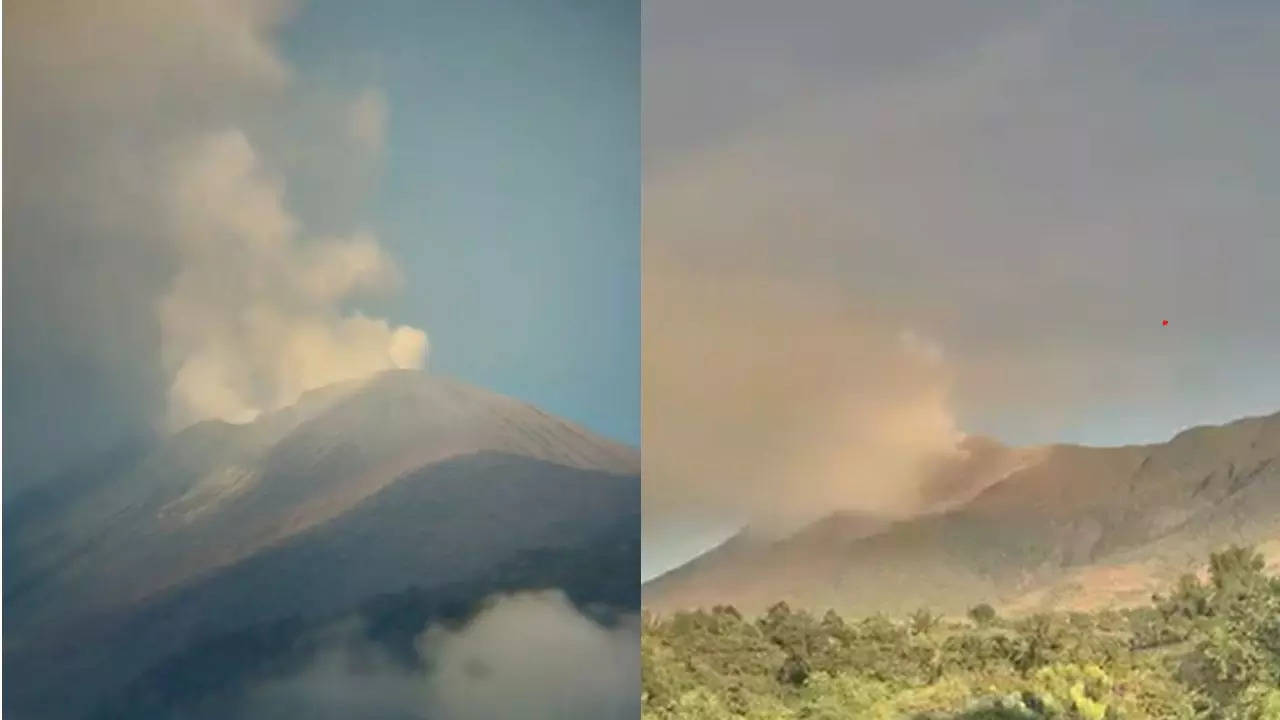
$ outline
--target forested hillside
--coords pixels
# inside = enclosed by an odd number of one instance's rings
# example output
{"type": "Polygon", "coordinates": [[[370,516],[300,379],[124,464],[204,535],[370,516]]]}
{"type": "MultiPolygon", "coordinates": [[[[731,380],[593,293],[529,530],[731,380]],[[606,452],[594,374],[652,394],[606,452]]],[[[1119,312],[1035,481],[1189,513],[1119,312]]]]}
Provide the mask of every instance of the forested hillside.
{"type": "Polygon", "coordinates": [[[1211,555],[1205,581],[1190,573],[1145,607],[1084,613],[1050,613],[1005,619],[988,605],[974,606],[965,619],[945,619],[925,608],[904,617],[843,618],[831,610],[821,617],[778,603],[757,619],[745,618],[731,606],[645,618],[642,648],[644,720],[669,720],[904,718],[919,720],[999,720],[1060,718],[1064,720],[1174,719],[1273,720],[1280,718],[1280,577],[1268,574],[1263,557],[1252,549],[1233,547],[1211,555]]]}

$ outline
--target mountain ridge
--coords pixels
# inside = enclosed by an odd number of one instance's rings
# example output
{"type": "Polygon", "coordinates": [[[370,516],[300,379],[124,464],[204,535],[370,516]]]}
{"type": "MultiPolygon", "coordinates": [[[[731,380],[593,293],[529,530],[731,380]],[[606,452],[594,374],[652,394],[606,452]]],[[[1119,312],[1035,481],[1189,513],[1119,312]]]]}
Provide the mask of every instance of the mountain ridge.
{"type": "Polygon", "coordinates": [[[752,554],[712,551],[645,584],[644,606],[657,612],[730,603],[756,612],[774,601],[851,612],[898,612],[923,605],[957,614],[979,601],[1026,612],[1057,607],[1085,609],[1143,601],[1178,573],[1189,570],[1214,547],[1233,542],[1270,546],[1280,535],[1280,413],[1185,429],[1163,444],[1093,447],[1062,444],[1046,446],[1040,459],[983,488],[956,508],[902,519],[884,518],[884,527],[840,543],[822,543],[820,526],[841,523],[829,516],[752,554]]]}

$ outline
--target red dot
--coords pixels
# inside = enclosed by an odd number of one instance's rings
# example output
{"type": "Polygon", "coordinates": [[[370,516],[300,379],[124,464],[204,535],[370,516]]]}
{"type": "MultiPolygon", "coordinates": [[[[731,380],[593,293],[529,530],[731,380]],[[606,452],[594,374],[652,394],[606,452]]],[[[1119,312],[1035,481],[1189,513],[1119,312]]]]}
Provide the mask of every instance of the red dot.
{"type": "Polygon", "coordinates": [[[1162,322],[1162,326],[1167,326],[1168,324],[1168,320],[1163,320],[1162,322]]]}

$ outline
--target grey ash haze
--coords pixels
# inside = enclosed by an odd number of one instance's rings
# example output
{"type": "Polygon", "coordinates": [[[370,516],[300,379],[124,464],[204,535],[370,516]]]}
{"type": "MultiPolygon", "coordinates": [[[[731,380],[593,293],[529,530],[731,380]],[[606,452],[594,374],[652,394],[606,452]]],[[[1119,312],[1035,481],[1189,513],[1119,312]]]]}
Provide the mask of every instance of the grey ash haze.
{"type": "Polygon", "coordinates": [[[1182,429],[1280,409],[1280,209],[1280,95],[1270,70],[1280,64],[1280,6],[1256,2],[898,2],[655,0],[644,5],[645,134],[644,365],[646,577],[670,567],[750,519],[768,522],[776,509],[810,518],[836,507],[898,509],[915,495],[917,480],[954,447],[959,433],[976,433],[1021,446],[1059,441],[1101,445],[1164,441],[1182,429]]]}

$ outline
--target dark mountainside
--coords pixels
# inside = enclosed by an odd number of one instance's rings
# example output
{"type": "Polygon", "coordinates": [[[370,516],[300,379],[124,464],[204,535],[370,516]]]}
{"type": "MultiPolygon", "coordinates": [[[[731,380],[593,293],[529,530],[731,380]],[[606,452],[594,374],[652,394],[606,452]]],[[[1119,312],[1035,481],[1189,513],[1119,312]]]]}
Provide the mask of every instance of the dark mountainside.
{"type": "Polygon", "coordinates": [[[410,650],[428,624],[465,621],[494,593],[559,587],[578,606],[607,623],[614,614],[638,611],[640,493],[638,454],[515,401],[420,373],[393,372],[366,382],[309,393],[298,405],[243,426],[204,422],[149,450],[119,458],[97,478],[62,477],[63,496],[45,489],[5,508],[5,714],[17,718],[236,716],[243,690],[307,664],[332,625],[359,618],[359,636],[409,668],[422,663],[410,650]]]}
{"type": "Polygon", "coordinates": [[[830,516],[780,541],[766,543],[741,536],[644,586],[643,606],[658,613],[731,603],[744,612],[759,613],[776,601],[817,610],[832,608],[847,614],[887,613],[900,615],[922,606],[958,615],[977,603],[990,603],[1014,614],[1050,609],[1083,610],[1144,603],[1215,549],[1233,543],[1256,545],[1273,563],[1280,558],[1280,414],[1237,421],[1224,426],[1191,428],[1164,444],[1110,448],[1054,446],[1028,466],[1014,472],[956,508],[895,522],[851,514],[830,516]]]}

